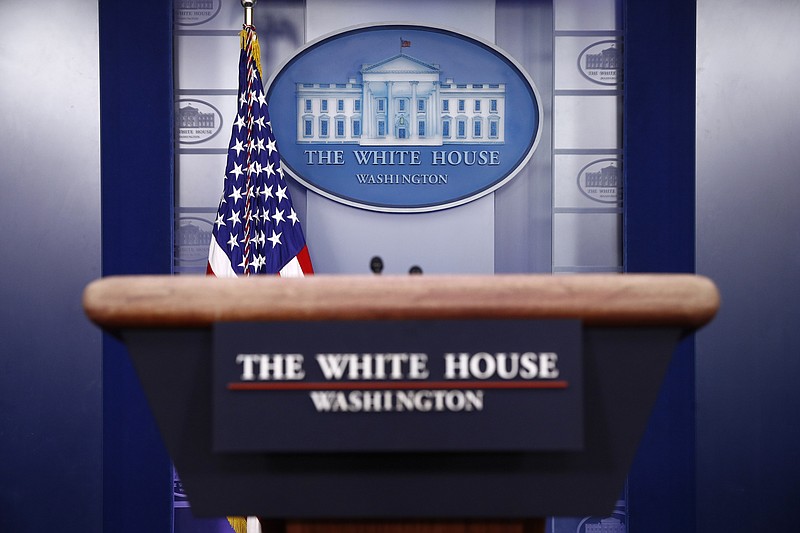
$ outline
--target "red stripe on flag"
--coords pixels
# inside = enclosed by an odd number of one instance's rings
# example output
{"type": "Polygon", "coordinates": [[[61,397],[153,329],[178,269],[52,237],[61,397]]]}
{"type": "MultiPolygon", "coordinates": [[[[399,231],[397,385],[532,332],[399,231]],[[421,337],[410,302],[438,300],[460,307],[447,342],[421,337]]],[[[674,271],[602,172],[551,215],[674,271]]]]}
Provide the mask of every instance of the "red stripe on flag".
{"type": "Polygon", "coordinates": [[[298,253],[296,257],[300,264],[302,270],[304,274],[308,275],[314,273],[313,267],[307,245],[306,247],[305,245],[298,253]]]}

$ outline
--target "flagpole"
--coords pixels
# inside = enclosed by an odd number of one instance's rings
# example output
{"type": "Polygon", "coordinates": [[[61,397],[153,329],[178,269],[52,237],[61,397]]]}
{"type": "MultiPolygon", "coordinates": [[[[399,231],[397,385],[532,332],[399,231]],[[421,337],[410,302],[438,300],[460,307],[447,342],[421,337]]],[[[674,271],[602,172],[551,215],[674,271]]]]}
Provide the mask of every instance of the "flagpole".
{"type": "MultiPolygon", "coordinates": [[[[239,516],[229,516],[228,521],[234,533],[261,533],[262,531],[258,517],[250,516],[245,517],[239,516]]],[[[244,9],[244,28],[242,34],[242,47],[245,47],[244,35],[245,29],[249,28],[254,30],[253,19],[253,8],[258,0],[241,0],[241,4],[244,9]]],[[[254,57],[258,69],[260,70],[260,61],[257,43],[255,40],[252,52],[256,55],[254,57]]]]}
{"type": "Polygon", "coordinates": [[[241,0],[241,4],[244,9],[244,26],[253,26],[253,8],[257,2],[257,0],[241,0]]]}

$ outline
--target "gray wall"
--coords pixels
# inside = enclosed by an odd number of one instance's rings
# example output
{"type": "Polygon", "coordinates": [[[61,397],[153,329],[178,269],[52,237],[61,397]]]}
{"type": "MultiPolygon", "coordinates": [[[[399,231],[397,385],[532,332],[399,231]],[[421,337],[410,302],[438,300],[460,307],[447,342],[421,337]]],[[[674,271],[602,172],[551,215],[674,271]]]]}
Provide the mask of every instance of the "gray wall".
{"type": "Polygon", "coordinates": [[[800,257],[800,90],[800,35],[800,4],[794,0],[698,0],[697,105],[697,270],[713,278],[722,292],[722,307],[717,319],[697,337],[697,489],[698,531],[796,531],[795,507],[800,498],[800,257]]]}
{"type": "Polygon", "coordinates": [[[80,296],[86,283],[100,274],[99,88],[98,83],[97,0],[72,0],[43,4],[21,0],[2,0],[0,7],[0,217],[0,268],[0,531],[34,532],[51,530],[101,532],[102,502],[101,466],[102,442],[100,334],[81,313],[80,296]]]}

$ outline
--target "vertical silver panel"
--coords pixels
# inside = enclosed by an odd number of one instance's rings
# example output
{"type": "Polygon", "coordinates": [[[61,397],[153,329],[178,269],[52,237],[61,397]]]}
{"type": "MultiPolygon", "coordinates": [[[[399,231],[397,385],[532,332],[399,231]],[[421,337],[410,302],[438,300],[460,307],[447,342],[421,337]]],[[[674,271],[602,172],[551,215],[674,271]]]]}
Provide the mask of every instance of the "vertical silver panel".
{"type": "Polygon", "coordinates": [[[560,272],[621,271],[622,262],[621,174],[623,90],[622,54],[623,6],[622,0],[555,0],[553,139],[554,160],[553,173],[554,209],[553,246],[553,271],[560,272]]]}
{"type": "Polygon", "coordinates": [[[794,1],[698,0],[697,37],[697,271],[713,278],[721,290],[722,304],[718,318],[697,335],[697,531],[787,531],[797,528],[797,517],[792,504],[800,493],[800,430],[797,423],[800,410],[800,356],[800,208],[800,166],[798,101],[800,42],[800,3],[794,1]]]}
{"type": "Polygon", "coordinates": [[[509,53],[527,70],[539,91],[543,111],[542,122],[542,134],[538,147],[531,160],[511,182],[495,192],[495,253],[496,269],[497,273],[520,272],[550,272],[552,267],[552,195],[551,174],[553,62],[552,53],[553,12],[551,1],[524,2],[517,0],[498,0],[496,4],[497,44],[509,53]]]}
{"type": "Polygon", "coordinates": [[[0,448],[0,531],[47,531],[60,526],[87,532],[102,531],[102,447],[101,334],[82,314],[81,295],[86,283],[100,276],[100,217],[98,11],[97,0],[65,0],[44,5],[24,0],[0,1],[0,182],[0,211],[4,229],[0,234],[2,276],[0,280],[0,448]]]}

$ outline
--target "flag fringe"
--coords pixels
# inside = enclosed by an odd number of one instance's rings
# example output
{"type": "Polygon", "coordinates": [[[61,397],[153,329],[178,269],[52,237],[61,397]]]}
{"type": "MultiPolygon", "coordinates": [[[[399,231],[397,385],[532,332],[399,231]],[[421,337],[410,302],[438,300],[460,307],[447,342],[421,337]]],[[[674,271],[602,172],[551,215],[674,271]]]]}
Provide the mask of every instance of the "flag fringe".
{"type": "Polygon", "coordinates": [[[235,516],[237,517],[228,517],[228,521],[235,533],[247,533],[247,520],[245,517],[241,517],[235,516]]]}
{"type": "MultiPolygon", "coordinates": [[[[260,45],[255,31],[252,31],[255,27],[250,27],[253,41],[252,44],[252,56],[259,73],[263,80],[263,75],[261,63],[260,45]]],[[[247,46],[248,27],[246,27],[240,31],[240,47],[244,50],[247,46]]]]}

